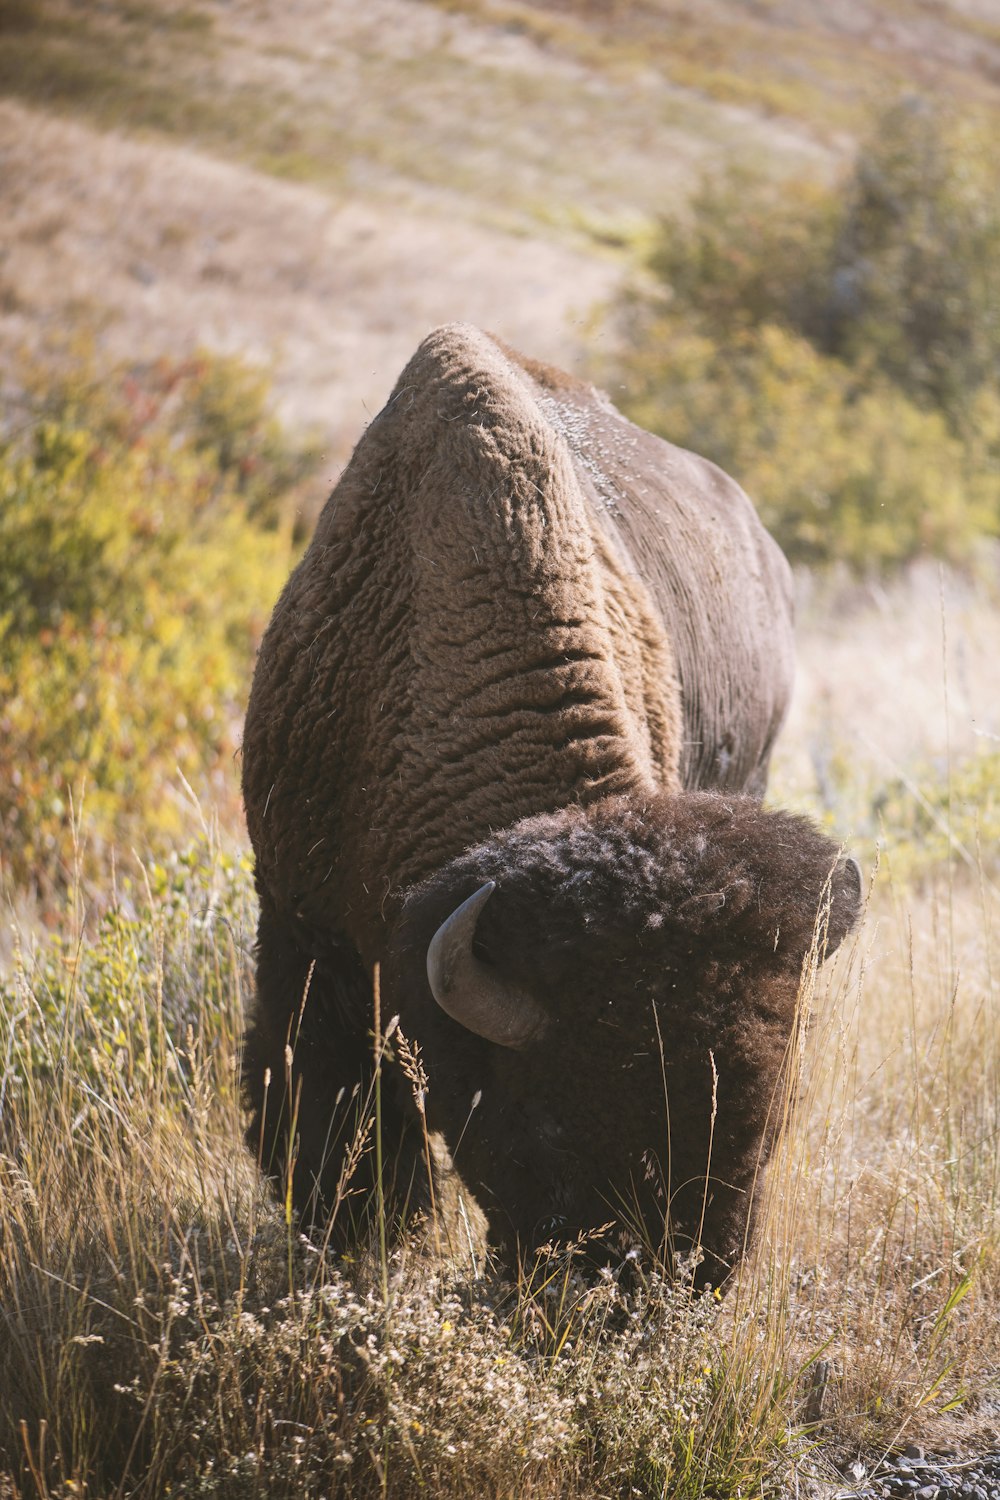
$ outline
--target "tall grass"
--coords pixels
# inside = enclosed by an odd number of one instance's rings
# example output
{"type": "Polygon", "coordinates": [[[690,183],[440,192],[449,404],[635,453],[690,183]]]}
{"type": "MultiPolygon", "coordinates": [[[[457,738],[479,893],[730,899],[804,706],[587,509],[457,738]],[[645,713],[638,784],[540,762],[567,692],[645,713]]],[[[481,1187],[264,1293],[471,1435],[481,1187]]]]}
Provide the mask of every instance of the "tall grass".
{"type": "Polygon", "coordinates": [[[760,1243],[726,1297],[701,1297],[646,1270],[613,1268],[589,1284],[570,1255],[544,1252],[515,1286],[496,1275],[455,1190],[438,1235],[417,1231],[400,1247],[373,1241],[344,1263],[300,1239],[282,1204],[265,1195],[242,1144],[236,1068],[254,913],[248,870],[206,838],[186,856],[119,890],[98,922],[70,894],[62,936],[20,948],[4,983],[0,1045],[0,1483],[10,1495],[557,1495],[730,1496],[777,1492],[792,1469],[902,1442],[904,1435],[972,1432],[1000,1362],[999,1093],[993,896],[961,876],[905,892],[881,875],[863,935],[827,969],[806,968],[791,1087],[777,1105],[786,1123],[765,1187],[760,1243]]]}

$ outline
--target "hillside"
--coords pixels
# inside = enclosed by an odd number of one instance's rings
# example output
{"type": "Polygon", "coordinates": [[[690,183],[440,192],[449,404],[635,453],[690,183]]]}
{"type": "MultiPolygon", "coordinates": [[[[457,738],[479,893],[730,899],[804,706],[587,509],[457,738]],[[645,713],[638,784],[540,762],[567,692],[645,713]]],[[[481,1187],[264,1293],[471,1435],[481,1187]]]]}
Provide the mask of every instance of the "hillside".
{"type": "Polygon", "coordinates": [[[676,16],[678,52],[664,45],[663,16],[648,7],[621,7],[623,35],[609,47],[589,16],[537,7],[439,6],[416,0],[382,0],[362,7],[305,0],[289,5],[66,4],[7,1],[0,44],[0,155],[6,222],[0,277],[0,361],[8,391],[15,386],[20,355],[84,328],[93,331],[102,359],[143,360],[204,345],[272,365],[282,412],[298,423],[316,423],[341,459],[418,339],[437,322],[466,317],[555,362],[579,366],[595,308],[613,292],[628,247],[653,214],[685,193],[705,167],[746,156],[825,173],[838,149],[822,118],[776,116],[760,104],[730,102],[720,77],[706,75],[704,89],[685,87],[673,77],[697,43],[689,18],[676,16]]]}
{"type": "Polygon", "coordinates": [[[593,311],[609,298],[651,219],[683,198],[702,173],[734,160],[768,164],[775,172],[829,174],[876,103],[912,86],[960,93],[992,111],[1000,98],[1000,28],[991,5],[837,3],[683,4],[676,0],[522,4],[496,0],[372,0],[364,6],[303,0],[283,5],[109,0],[97,7],[64,0],[4,0],[0,22],[0,156],[6,223],[0,278],[0,371],[10,392],[22,353],[86,327],[107,359],[142,360],[202,344],[273,366],[281,411],[296,423],[316,424],[340,461],[418,339],[437,322],[466,317],[543,357],[576,367],[600,330],[593,311]]]}

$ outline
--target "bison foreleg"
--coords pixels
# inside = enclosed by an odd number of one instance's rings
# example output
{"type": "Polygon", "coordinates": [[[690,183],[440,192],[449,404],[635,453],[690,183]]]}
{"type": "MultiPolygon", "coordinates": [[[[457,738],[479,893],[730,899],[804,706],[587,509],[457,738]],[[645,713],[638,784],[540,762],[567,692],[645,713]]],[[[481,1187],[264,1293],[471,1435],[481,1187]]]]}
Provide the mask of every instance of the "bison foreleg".
{"type": "Polygon", "coordinates": [[[381,1150],[376,1150],[375,1073],[372,1038],[366,1024],[372,1010],[372,983],[355,951],[348,944],[325,944],[322,958],[310,955],[266,900],[262,900],[257,946],[257,999],[243,1049],[243,1090],[251,1115],[245,1138],[263,1170],[310,1237],[339,1251],[364,1239],[382,1211],[395,1232],[415,1208],[422,1207],[427,1196],[418,1134],[399,1104],[395,1082],[383,1076],[378,1120],[381,1150]],[[378,1193],[378,1160],[382,1163],[382,1193],[378,1193]]]}

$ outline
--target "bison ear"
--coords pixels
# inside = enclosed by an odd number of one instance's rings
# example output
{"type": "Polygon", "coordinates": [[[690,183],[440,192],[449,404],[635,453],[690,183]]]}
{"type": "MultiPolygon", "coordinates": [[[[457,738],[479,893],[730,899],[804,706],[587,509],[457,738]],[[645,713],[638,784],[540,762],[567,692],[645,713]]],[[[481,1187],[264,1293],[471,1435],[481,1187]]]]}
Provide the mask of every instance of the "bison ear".
{"type": "Polygon", "coordinates": [[[489,881],[464,901],[441,923],[428,946],[426,964],[429,985],[435,1001],[444,1012],[468,1030],[499,1046],[518,1050],[539,1036],[547,1023],[547,1015],[531,996],[504,981],[497,969],[485,963],[473,953],[473,944],[481,911],[495,889],[495,882],[489,881]]]}
{"type": "Polygon", "coordinates": [[[787,929],[792,951],[799,945],[802,952],[809,951],[814,937],[818,937],[820,959],[831,957],[858,921],[861,912],[863,895],[861,869],[853,857],[840,858],[832,869],[826,862],[816,869],[815,884],[804,879],[795,894],[791,928],[787,929]],[[799,938],[793,936],[798,924],[799,938]]]}
{"type": "Polygon", "coordinates": [[[827,953],[832,954],[857,923],[862,909],[863,893],[862,872],[857,860],[851,855],[839,860],[830,877],[829,910],[826,925],[826,939],[827,953]]]}

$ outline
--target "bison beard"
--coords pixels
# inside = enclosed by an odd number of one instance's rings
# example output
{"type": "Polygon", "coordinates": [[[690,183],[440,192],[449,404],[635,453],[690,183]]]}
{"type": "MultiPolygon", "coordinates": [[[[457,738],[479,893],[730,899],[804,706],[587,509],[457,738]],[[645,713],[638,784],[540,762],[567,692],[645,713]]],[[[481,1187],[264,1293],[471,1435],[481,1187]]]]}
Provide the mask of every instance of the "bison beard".
{"type": "MultiPolygon", "coordinates": [[[[290,1177],[293,1202],[307,1226],[342,1247],[364,1231],[375,1154],[349,1155],[373,1069],[372,968],[381,964],[383,1017],[396,1015],[428,1071],[427,1115],[486,1214],[493,1244],[510,1259],[548,1238],[617,1225],[607,1245],[639,1239],[666,1256],[700,1242],[700,1281],[720,1282],[740,1257],[752,1233],[754,1189],[772,1144],[801,968],[822,911],[821,946],[832,952],[858,917],[858,869],[806,821],[760,809],[769,755],[791,690],[791,619],[788,569],[742,491],[711,465],[634,428],[597,391],[518,357],[478,331],[454,325],[426,339],[356,450],[280,600],[262,646],[245,726],[244,791],[260,899],[256,1004],[243,1054],[250,1144],[274,1178],[290,1177]]],[[[384,1187],[396,1223],[428,1197],[411,1083],[392,1069],[382,1095],[384,1187]]]]}

